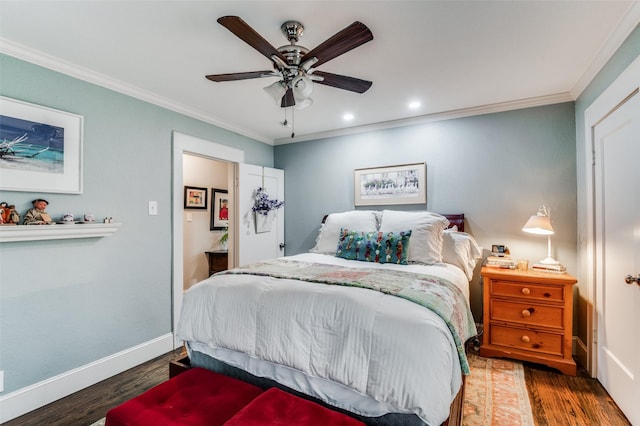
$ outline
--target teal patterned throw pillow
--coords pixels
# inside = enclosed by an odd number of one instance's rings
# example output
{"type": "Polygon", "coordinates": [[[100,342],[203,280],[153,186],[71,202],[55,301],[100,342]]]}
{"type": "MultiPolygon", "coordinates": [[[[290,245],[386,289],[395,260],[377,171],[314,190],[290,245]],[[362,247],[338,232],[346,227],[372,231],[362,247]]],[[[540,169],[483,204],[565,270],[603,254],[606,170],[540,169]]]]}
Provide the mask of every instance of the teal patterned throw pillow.
{"type": "Polygon", "coordinates": [[[411,234],[411,230],[400,232],[369,232],[353,231],[348,229],[342,228],[340,232],[338,245],[335,256],[349,260],[353,260],[384,263],[407,264],[407,258],[409,247],[409,241],[411,234]]]}

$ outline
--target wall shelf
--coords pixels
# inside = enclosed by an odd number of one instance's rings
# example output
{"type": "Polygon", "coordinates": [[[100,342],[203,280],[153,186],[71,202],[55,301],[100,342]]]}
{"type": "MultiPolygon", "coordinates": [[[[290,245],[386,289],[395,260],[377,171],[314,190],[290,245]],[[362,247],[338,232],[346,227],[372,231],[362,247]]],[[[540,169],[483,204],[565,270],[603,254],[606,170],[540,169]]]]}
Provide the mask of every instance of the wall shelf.
{"type": "Polygon", "coordinates": [[[28,225],[0,226],[0,243],[8,242],[65,239],[103,237],[110,236],[117,232],[121,225],[120,223],[93,223],[91,224],[79,224],[67,225],[63,224],[47,225],[28,225]]]}

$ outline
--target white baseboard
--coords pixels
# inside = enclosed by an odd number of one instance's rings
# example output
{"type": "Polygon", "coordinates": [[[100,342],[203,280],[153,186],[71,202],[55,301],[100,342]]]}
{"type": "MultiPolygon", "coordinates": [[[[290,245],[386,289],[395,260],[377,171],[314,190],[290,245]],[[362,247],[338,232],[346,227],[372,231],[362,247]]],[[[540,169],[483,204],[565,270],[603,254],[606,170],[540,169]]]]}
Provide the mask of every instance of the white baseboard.
{"type": "Polygon", "coordinates": [[[169,333],[120,352],[50,378],[0,397],[0,423],[6,422],[43,406],[145,362],[173,350],[173,334],[169,333]]]}

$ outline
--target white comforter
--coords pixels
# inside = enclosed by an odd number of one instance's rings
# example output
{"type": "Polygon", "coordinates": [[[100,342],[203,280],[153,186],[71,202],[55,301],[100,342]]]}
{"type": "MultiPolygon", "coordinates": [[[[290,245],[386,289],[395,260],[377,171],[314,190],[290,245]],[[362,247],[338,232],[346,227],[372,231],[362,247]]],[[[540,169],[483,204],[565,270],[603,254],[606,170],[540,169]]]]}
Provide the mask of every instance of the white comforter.
{"type": "MultiPolygon", "coordinates": [[[[177,332],[178,338],[189,343],[189,350],[197,350],[262,377],[268,377],[299,391],[319,398],[335,406],[374,418],[389,412],[414,413],[428,424],[440,424],[448,417],[449,407],[461,384],[461,369],[454,341],[446,324],[433,312],[407,300],[366,289],[312,283],[294,280],[248,275],[215,275],[189,289],[185,295],[177,332]]],[[[351,261],[325,255],[308,253],[290,257],[296,260],[359,267],[400,268],[442,277],[461,287],[468,300],[468,280],[458,267],[443,264],[434,266],[381,264],[351,261]]]]}

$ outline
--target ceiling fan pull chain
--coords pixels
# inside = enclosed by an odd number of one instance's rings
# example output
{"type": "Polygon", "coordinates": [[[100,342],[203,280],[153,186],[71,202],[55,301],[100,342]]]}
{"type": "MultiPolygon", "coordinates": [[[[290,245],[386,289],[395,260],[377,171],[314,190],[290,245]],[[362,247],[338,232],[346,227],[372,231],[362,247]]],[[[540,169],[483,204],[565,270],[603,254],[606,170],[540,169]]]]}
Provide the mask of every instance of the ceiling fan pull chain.
{"type": "Polygon", "coordinates": [[[291,138],[293,139],[295,136],[295,112],[293,107],[291,107],[292,125],[292,129],[291,138]]]}

